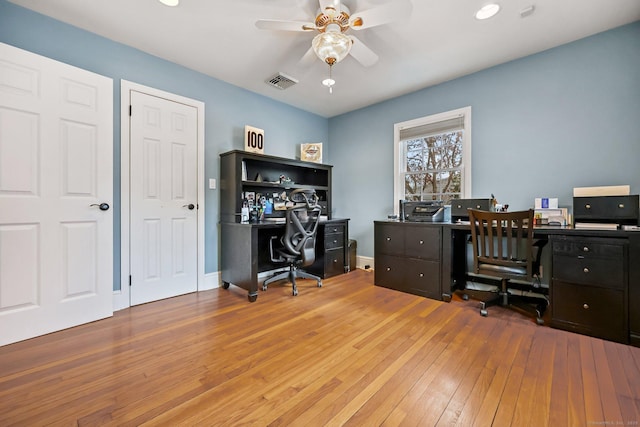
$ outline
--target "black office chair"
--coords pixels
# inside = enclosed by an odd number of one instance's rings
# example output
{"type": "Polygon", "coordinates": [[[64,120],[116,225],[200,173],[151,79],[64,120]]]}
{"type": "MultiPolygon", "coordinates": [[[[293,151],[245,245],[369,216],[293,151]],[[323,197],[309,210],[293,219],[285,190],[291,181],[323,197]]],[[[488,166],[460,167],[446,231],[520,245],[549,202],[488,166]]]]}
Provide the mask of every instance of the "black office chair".
{"type": "MultiPolygon", "coordinates": [[[[548,287],[543,287],[540,280],[540,260],[542,248],[546,243],[546,239],[533,242],[533,210],[510,212],[492,212],[469,209],[469,216],[474,264],[471,276],[480,280],[489,278],[500,279],[500,286],[489,290],[490,299],[481,299],[480,313],[483,317],[488,315],[486,307],[498,303],[503,306],[517,309],[536,316],[536,322],[540,325],[544,323],[542,317],[548,305],[548,287]]],[[[477,296],[484,291],[472,290],[465,287],[463,298],[468,300],[468,295],[477,296]]]]}
{"type": "Polygon", "coordinates": [[[274,242],[278,240],[278,236],[272,236],[270,242],[270,255],[273,263],[289,263],[289,270],[274,275],[263,282],[262,288],[265,292],[269,284],[287,278],[292,284],[292,290],[294,297],[298,294],[296,278],[304,278],[316,280],[318,288],[322,286],[321,278],[299,269],[311,265],[315,260],[315,243],[321,210],[314,190],[296,189],[289,194],[290,201],[294,202],[294,206],[287,208],[285,234],[281,237],[278,247],[274,242]]]}

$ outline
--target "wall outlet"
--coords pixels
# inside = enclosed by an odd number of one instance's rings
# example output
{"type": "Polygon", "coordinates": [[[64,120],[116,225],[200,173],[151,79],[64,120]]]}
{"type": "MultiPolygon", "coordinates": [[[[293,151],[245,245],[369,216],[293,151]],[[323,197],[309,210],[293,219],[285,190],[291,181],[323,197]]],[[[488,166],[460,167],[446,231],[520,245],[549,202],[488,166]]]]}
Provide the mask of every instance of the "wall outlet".
{"type": "Polygon", "coordinates": [[[216,189],[216,180],[215,178],[211,178],[210,180],[209,178],[209,189],[216,189]]]}

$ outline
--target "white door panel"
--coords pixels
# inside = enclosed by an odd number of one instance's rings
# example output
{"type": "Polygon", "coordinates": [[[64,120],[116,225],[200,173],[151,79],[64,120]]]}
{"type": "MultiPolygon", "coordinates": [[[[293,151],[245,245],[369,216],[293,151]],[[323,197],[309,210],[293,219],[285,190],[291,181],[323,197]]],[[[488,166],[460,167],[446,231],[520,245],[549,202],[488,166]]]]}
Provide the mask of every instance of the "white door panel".
{"type": "Polygon", "coordinates": [[[131,249],[130,255],[131,287],[131,304],[133,305],[196,291],[198,282],[197,265],[198,260],[197,223],[197,179],[198,115],[195,107],[135,91],[130,91],[132,111],[130,123],[131,142],[130,193],[131,249]]]}
{"type": "Polygon", "coordinates": [[[112,133],[112,80],[107,78],[0,43],[0,345],[18,341],[106,317],[112,315],[113,273],[113,230],[112,209],[102,211],[96,206],[102,202],[112,204],[112,133]]]}

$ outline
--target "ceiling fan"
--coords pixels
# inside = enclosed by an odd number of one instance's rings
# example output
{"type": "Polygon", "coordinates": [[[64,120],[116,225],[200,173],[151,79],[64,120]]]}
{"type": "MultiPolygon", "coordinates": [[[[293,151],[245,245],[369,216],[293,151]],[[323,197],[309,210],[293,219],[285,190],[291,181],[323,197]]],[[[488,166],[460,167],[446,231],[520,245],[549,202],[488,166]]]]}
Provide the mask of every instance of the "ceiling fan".
{"type": "Polygon", "coordinates": [[[357,61],[365,67],[373,66],[378,60],[378,55],[352,34],[345,34],[350,30],[357,31],[385,24],[400,19],[408,18],[412,9],[411,0],[394,0],[382,5],[365,10],[351,13],[348,7],[339,0],[319,0],[319,9],[314,21],[307,22],[267,19],[258,20],[255,25],[260,29],[302,32],[319,32],[312,41],[312,45],[302,59],[301,63],[307,65],[317,57],[331,66],[345,58],[349,54],[357,61]]]}

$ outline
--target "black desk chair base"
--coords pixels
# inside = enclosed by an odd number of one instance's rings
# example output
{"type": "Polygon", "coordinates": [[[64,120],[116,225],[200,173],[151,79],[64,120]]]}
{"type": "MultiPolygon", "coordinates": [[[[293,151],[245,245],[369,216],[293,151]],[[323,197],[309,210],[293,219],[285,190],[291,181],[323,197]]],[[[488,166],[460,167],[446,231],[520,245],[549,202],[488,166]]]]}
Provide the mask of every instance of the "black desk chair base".
{"type": "Polygon", "coordinates": [[[287,280],[292,283],[292,295],[297,297],[298,293],[296,279],[297,278],[309,279],[317,281],[317,287],[322,287],[322,282],[320,277],[311,274],[305,271],[297,269],[297,267],[293,265],[290,265],[290,269],[286,271],[276,274],[265,280],[262,285],[262,290],[266,292],[268,285],[281,280],[287,280]]]}
{"type": "Polygon", "coordinates": [[[462,299],[466,301],[471,298],[479,301],[479,311],[481,316],[488,317],[488,312],[487,308],[496,305],[507,308],[513,309],[525,315],[535,317],[537,325],[543,325],[544,321],[543,317],[549,305],[547,297],[545,295],[546,290],[541,290],[540,296],[525,295],[515,294],[508,291],[513,290],[513,284],[507,283],[492,291],[477,290],[469,288],[463,289],[462,299]],[[506,292],[502,290],[506,288],[506,292]]]}

